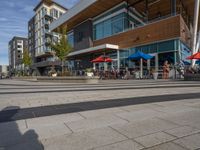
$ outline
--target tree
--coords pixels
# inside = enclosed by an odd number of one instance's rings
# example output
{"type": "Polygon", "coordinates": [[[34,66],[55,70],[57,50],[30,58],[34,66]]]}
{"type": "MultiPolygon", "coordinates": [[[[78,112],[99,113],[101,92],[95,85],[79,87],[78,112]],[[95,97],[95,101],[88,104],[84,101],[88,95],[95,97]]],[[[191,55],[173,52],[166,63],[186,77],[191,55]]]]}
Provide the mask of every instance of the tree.
{"type": "Polygon", "coordinates": [[[25,48],[23,52],[23,60],[22,60],[25,67],[25,72],[27,72],[26,68],[31,66],[32,62],[31,58],[29,54],[29,52],[27,48],[25,48]]]}
{"type": "Polygon", "coordinates": [[[55,53],[55,54],[60,60],[62,64],[61,63],[62,71],[62,76],[64,73],[64,64],[67,58],[67,55],[71,52],[72,48],[70,44],[68,42],[66,32],[66,28],[61,28],[61,31],[59,28],[58,31],[60,34],[61,32],[60,39],[57,40],[59,41],[55,41],[51,44],[50,44],[52,49],[55,53]]]}

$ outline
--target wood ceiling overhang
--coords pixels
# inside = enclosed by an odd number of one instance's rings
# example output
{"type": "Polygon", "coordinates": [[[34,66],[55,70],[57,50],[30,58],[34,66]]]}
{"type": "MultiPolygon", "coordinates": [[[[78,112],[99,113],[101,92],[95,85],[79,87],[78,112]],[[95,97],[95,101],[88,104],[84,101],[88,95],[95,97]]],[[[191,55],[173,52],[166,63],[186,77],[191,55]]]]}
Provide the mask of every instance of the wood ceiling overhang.
{"type": "MultiPolygon", "coordinates": [[[[146,0],[98,0],[98,1],[91,5],[87,8],[81,12],[74,16],[70,19],[66,21],[59,27],[67,26],[67,29],[70,30],[75,26],[76,26],[81,23],[90,18],[92,18],[104,12],[120,3],[124,1],[127,1],[130,5],[134,7],[139,11],[145,11],[145,6],[146,8],[145,2],[146,0]]],[[[153,18],[153,16],[159,12],[160,12],[164,15],[168,13],[170,13],[171,8],[170,4],[170,0],[148,0],[148,1],[152,3],[155,1],[159,1],[157,2],[151,6],[149,6],[149,18],[153,18]]],[[[194,0],[178,0],[176,1],[182,2],[189,15],[193,18],[194,6],[194,0]]]]}

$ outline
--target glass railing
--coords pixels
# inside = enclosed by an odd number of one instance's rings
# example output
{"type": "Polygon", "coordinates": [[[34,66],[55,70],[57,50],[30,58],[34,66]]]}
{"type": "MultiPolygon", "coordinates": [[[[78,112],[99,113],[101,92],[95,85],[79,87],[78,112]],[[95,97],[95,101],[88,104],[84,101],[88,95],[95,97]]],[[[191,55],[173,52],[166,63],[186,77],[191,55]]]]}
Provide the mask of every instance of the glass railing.
{"type": "Polygon", "coordinates": [[[136,24],[133,26],[131,26],[127,28],[122,32],[125,32],[131,30],[136,29],[143,26],[156,22],[167,19],[168,18],[175,16],[176,16],[179,14],[175,15],[169,14],[164,16],[158,17],[156,17],[150,20],[144,22],[144,24],[136,24]]]}

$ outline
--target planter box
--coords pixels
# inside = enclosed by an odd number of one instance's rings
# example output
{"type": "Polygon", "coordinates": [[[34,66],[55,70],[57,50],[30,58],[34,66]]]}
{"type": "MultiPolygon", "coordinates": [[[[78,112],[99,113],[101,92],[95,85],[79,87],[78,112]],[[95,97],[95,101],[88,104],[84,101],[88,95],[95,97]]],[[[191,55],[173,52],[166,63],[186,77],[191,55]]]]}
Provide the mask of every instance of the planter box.
{"type": "Polygon", "coordinates": [[[73,83],[98,83],[99,81],[98,77],[92,77],[94,78],[89,77],[69,76],[67,77],[37,77],[37,81],[48,82],[58,82],[73,83]]]}

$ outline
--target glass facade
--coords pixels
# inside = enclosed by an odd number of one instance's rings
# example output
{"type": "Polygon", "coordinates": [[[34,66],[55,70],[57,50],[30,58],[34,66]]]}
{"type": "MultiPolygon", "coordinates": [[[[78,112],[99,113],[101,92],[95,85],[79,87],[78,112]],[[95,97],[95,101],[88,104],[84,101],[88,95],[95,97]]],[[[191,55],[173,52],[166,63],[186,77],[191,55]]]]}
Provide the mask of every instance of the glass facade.
{"type": "Polygon", "coordinates": [[[94,26],[94,40],[96,40],[104,38],[115,34],[123,31],[126,29],[127,29],[127,25],[126,21],[127,23],[126,14],[124,13],[122,13],[114,17],[110,18],[95,25],[94,26]]]}
{"type": "Polygon", "coordinates": [[[171,40],[167,41],[154,43],[147,45],[137,47],[131,48],[132,52],[135,52],[140,51],[144,53],[158,53],[171,51],[178,50],[178,44],[177,44],[179,40],[171,40]]]}
{"type": "Polygon", "coordinates": [[[73,48],[74,46],[74,33],[72,32],[68,34],[67,37],[68,42],[73,48]]]}
{"type": "MultiPolygon", "coordinates": [[[[158,60],[159,65],[162,65],[165,60],[167,60],[171,63],[173,64],[177,61],[179,60],[177,55],[179,48],[181,42],[178,40],[171,40],[167,41],[159,42],[141,46],[136,47],[125,50],[120,50],[120,68],[124,68],[127,67],[131,68],[135,66],[137,61],[132,61],[127,59],[130,55],[135,53],[138,51],[140,51],[147,54],[154,54],[154,53],[158,54],[158,60]]],[[[188,48],[187,51],[184,47],[185,50],[184,51],[183,48],[180,51],[182,56],[180,57],[184,58],[182,57],[186,58],[188,55],[188,48]]],[[[117,52],[115,52],[113,53],[108,55],[112,58],[117,59],[117,52]],[[115,57],[112,57],[113,56],[115,57]]],[[[151,61],[151,66],[155,66],[155,61],[153,58],[151,61]]],[[[182,45],[185,47],[185,46],[183,43],[182,45]]]]}
{"type": "Polygon", "coordinates": [[[191,49],[183,43],[181,42],[180,46],[182,47],[180,47],[181,49],[180,53],[181,51],[180,56],[181,54],[180,58],[181,56],[181,60],[185,61],[190,62],[190,60],[185,59],[191,55],[191,49]]]}
{"type": "Polygon", "coordinates": [[[97,40],[114,35],[121,32],[125,31],[130,28],[134,28],[143,24],[145,24],[141,18],[139,17],[138,16],[139,12],[135,12],[127,9],[128,8],[127,3],[122,3],[122,4],[114,8],[99,16],[93,20],[93,36],[94,40],[97,40]]]}

